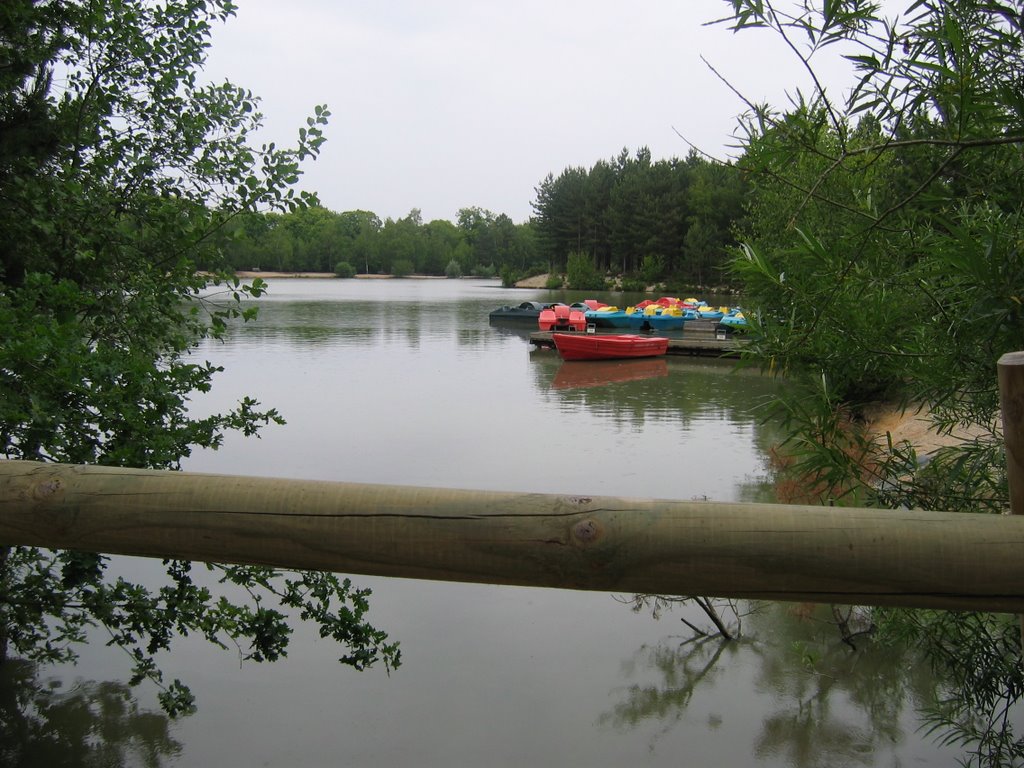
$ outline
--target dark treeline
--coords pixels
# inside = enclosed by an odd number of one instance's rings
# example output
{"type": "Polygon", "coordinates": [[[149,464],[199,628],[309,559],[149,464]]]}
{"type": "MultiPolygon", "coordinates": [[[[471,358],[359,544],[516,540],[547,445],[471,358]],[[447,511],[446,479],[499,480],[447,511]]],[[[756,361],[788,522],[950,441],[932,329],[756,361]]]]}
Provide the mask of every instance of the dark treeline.
{"type": "Polygon", "coordinates": [[[535,224],[538,246],[554,272],[565,268],[570,254],[581,253],[590,256],[599,272],[633,276],[649,283],[657,281],[693,285],[705,285],[722,280],[728,247],[735,244],[732,231],[743,214],[744,193],[741,176],[734,166],[710,162],[693,152],[685,159],[652,161],[649,149],[642,148],[632,157],[625,148],[615,159],[597,162],[592,168],[566,168],[557,178],[549,174],[537,189],[535,224]]]}
{"type": "Polygon", "coordinates": [[[343,276],[359,273],[380,274],[476,275],[492,276],[502,269],[524,274],[537,260],[532,223],[516,224],[505,214],[496,215],[480,208],[461,208],[456,224],[442,219],[423,223],[419,209],[413,209],[405,218],[381,220],[375,213],[361,210],[336,213],[317,205],[281,214],[247,214],[237,219],[225,234],[224,248],[229,266],[239,270],[249,270],[335,272],[343,276]]]}
{"type": "Polygon", "coordinates": [[[649,149],[641,148],[632,157],[625,148],[615,159],[598,161],[591,169],[567,168],[556,177],[550,173],[536,189],[535,217],[517,225],[506,215],[475,207],[460,209],[455,223],[444,220],[423,221],[417,208],[403,218],[382,220],[374,212],[358,210],[338,213],[316,206],[285,213],[245,214],[234,221],[225,233],[224,249],[230,266],[238,270],[301,271],[333,272],[345,276],[357,273],[501,276],[507,284],[530,274],[566,272],[571,256],[584,255],[598,275],[618,275],[628,282],[703,285],[723,280],[722,271],[735,224],[742,215],[743,187],[735,167],[708,162],[693,152],[687,158],[652,161],[649,149]]]}

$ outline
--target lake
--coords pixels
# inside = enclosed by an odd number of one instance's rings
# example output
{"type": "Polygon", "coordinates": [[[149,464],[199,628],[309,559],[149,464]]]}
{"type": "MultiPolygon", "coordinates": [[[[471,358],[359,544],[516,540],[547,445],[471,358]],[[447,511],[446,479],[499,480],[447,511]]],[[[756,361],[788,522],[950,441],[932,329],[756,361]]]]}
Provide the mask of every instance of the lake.
{"type": "MultiPolygon", "coordinates": [[[[84,650],[79,666],[21,670],[22,684],[48,689],[37,710],[56,702],[69,712],[64,720],[54,705],[51,723],[105,744],[106,765],[217,766],[677,766],[863,766],[955,763],[956,752],[942,750],[919,733],[915,706],[928,700],[932,682],[927,672],[899,651],[845,647],[821,610],[810,606],[741,603],[742,633],[734,642],[693,633],[712,625],[694,605],[633,609],[627,595],[353,576],[356,585],[373,588],[369,620],[402,644],[403,664],[389,675],[382,668],[359,672],[337,664],[338,649],[299,625],[286,659],[273,664],[240,663],[238,655],[186,637],[160,662],[169,680],[180,676],[197,695],[198,713],[169,724],[156,710],[154,692],[143,686],[125,708],[108,703],[121,692],[128,662],[97,641],[84,650]]],[[[725,501],[770,500],[768,453],[779,434],[758,408],[781,385],[726,360],[675,357],[644,366],[581,369],[529,344],[529,328],[489,324],[489,310],[526,300],[579,300],[583,295],[504,290],[485,280],[348,280],[274,279],[256,321],[239,327],[227,341],[204,344],[200,356],[224,366],[211,393],[193,402],[195,414],[225,409],[246,393],[281,411],[288,424],[266,428],[260,440],[230,436],[219,451],[200,451],[184,462],[190,471],[455,488],[725,501]]],[[[54,737],[35,735],[39,748],[22,765],[98,764],[44,750],[54,737]]],[[[144,580],[155,577],[159,562],[116,557],[116,569],[144,580]]]]}

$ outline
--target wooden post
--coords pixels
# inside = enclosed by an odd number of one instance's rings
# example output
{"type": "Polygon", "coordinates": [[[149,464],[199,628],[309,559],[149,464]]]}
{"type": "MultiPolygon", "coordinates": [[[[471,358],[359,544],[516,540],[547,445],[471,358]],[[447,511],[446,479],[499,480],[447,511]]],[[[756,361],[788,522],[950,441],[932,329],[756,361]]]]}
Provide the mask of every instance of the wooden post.
{"type": "Polygon", "coordinates": [[[398,487],[0,461],[0,545],[25,545],[181,559],[243,563],[400,577],[608,591],[1024,612],[1024,517],[920,511],[628,499],[398,487]]]}
{"type": "Polygon", "coordinates": [[[1024,352],[1015,352],[1002,355],[997,365],[1004,439],[1007,461],[1007,469],[1011,514],[1024,514],[1024,352]]]}
{"type": "MultiPolygon", "coordinates": [[[[1024,352],[1015,352],[1002,355],[997,364],[1004,441],[1007,464],[1007,474],[1011,515],[1024,515],[1024,352]]],[[[1021,646],[1024,653],[1024,616],[1020,618],[1021,632],[1021,646]]]]}

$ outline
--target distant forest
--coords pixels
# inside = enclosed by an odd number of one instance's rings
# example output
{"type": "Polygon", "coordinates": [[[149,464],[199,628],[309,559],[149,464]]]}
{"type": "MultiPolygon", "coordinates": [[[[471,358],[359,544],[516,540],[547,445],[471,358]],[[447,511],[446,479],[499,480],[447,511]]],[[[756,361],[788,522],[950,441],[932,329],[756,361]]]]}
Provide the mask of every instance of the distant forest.
{"type": "Polygon", "coordinates": [[[546,273],[561,275],[583,260],[596,276],[618,277],[627,286],[657,283],[694,286],[719,285],[726,280],[723,267],[743,212],[744,186],[736,166],[708,161],[692,151],[686,159],[654,160],[646,147],[632,155],[625,148],[615,159],[597,161],[591,168],[573,167],[547,176],[536,189],[535,214],[529,221],[516,224],[508,216],[475,207],[461,209],[455,222],[440,220],[424,222],[417,208],[401,219],[382,220],[374,212],[359,210],[339,213],[317,206],[286,213],[249,214],[239,217],[227,228],[223,245],[230,266],[238,270],[334,272],[346,277],[357,273],[500,276],[507,285],[525,276],[546,273]]]}

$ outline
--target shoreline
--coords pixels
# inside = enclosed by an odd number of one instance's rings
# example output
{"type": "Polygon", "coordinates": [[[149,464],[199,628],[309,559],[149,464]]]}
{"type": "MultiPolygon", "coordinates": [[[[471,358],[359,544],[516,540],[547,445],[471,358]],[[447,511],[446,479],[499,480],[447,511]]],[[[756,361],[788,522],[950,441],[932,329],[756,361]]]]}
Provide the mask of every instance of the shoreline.
{"type": "Polygon", "coordinates": [[[418,279],[423,280],[450,279],[445,276],[425,275],[409,275],[399,278],[393,275],[383,274],[357,274],[350,278],[340,278],[336,274],[328,272],[289,272],[254,270],[239,270],[232,273],[238,278],[276,278],[339,279],[418,279]]]}
{"type": "Polygon", "coordinates": [[[976,439],[989,431],[979,424],[969,427],[960,427],[948,433],[942,432],[934,425],[929,417],[931,411],[926,406],[910,405],[902,409],[898,407],[885,404],[877,404],[867,410],[866,417],[866,425],[870,434],[874,435],[876,441],[884,442],[889,434],[894,444],[906,441],[911,444],[920,455],[929,456],[942,448],[955,446],[976,439]]]}
{"type": "MultiPolygon", "coordinates": [[[[909,441],[922,455],[930,455],[939,449],[972,439],[982,432],[980,428],[955,430],[953,434],[940,433],[930,422],[927,409],[909,407],[902,411],[897,408],[878,404],[866,414],[868,430],[880,440],[885,440],[888,432],[895,442],[909,441]]],[[[291,272],[244,270],[233,273],[240,278],[275,278],[340,279],[334,273],[318,272],[291,272]]],[[[366,274],[360,273],[350,279],[376,280],[383,279],[411,279],[424,280],[449,279],[444,276],[410,275],[400,278],[385,274],[366,274]]],[[[520,280],[515,284],[514,288],[544,289],[549,275],[543,274],[520,280]]]]}
{"type": "MultiPolygon", "coordinates": [[[[359,273],[350,278],[340,278],[332,272],[292,272],[253,270],[238,270],[233,273],[238,278],[249,279],[258,278],[265,279],[269,278],[280,279],[296,278],[317,279],[364,279],[368,280],[387,279],[404,279],[429,280],[452,279],[442,275],[423,275],[415,274],[398,277],[387,274],[379,274],[359,273]]],[[[544,274],[524,279],[515,283],[514,288],[539,289],[545,288],[548,278],[548,274],[544,274]]]]}

